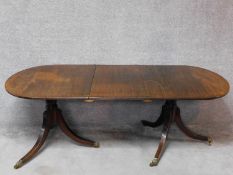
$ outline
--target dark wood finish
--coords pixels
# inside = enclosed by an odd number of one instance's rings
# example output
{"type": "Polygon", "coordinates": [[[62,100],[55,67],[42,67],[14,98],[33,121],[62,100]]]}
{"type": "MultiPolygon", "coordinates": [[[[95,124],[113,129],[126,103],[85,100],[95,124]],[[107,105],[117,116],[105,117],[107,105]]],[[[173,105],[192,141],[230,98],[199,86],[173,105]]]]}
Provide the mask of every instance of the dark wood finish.
{"type": "Polygon", "coordinates": [[[95,69],[95,65],[48,65],[46,66],[40,66],[27,69],[17,73],[9,78],[6,82],[5,87],[8,92],[13,95],[19,97],[23,98],[38,99],[56,99],[54,100],[63,99],[84,99],[88,98],[95,69]]]}
{"type": "Polygon", "coordinates": [[[144,120],[141,121],[144,127],[145,126],[146,126],[154,128],[159,126],[163,124],[166,118],[167,117],[164,117],[166,110],[167,112],[166,107],[168,106],[164,105],[162,107],[161,113],[159,117],[155,122],[151,122],[144,120]]]}
{"type": "Polygon", "coordinates": [[[80,144],[81,144],[88,146],[92,146],[97,147],[100,145],[96,142],[94,142],[90,140],[77,135],[77,134],[74,133],[69,127],[65,121],[60,110],[57,110],[56,112],[57,122],[61,130],[69,137],[74,141],[80,144]]]}
{"type": "Polygon", "coordinates": [[[152,167],[157,165],[165,149],[165,146],[168,135],[172,122],[174,118],[174,113],[172,112],[176,109],[173,106],[173,104],[169,104],[167,101],[167,104],[166,104],[162,107],[165,108],[163,113],[164,121],[164,125],[162,131],[161,139],[157,150],[153,160],[151,161],[150,166],[152,167]]]}
{"type": "Polygon", "coordinates": [[[166,145],[166,141],[168,136],[169,130],[173,121],[175,121],[178,127],[184,133],[191,138],[203,141],[208,141],[209,145],[212,143],[212,139],[209,137],[200,135],[195,133],[187,128],[181,120],[180,111],[179,107],[177,105],[175,100],[167,100],[164,105],[163,105],[161,114],[159,118],[156,122],[150,122],[143,120],[142,119],[142,123],[144,126],[155,127],[161,125],[162,121],[164,124],[160,142],[156,152],[154,158],[150,164],[150,166],[156,166],[159,162],[162,155],[165,149],[166,145]]]}
{"type": "Polygon", "coordinates": [[[154,66],[146,65],[148,66],[138,65],[101,65],[96,67],[95,75],[94,77],[91,92],[89,98],[94,99],[116,99],[125,100],[130,99],[134,100],[153,99],[200,99],[209,99],[221,97],[227,94],[229,89],[229,85],[226,80],[217,74],[202,68],[187,66],[154,66]]]}
{"type": "Polygon", "coordinates": [[[48,111],[45,111],[43,114],[43,122],[41,130],[38,138],[35,144],[30,151],[15,164],[14,168],[17,169],[24,165],[27,162],[33,158],[38,152],[43,145],[49,133],[50,128],[52,127],[53,119],[51,116],[52,115],[48,115],[48,111]]]}
{"type": "Polygon", "coordinates": [[[216,73],[201,68],[188,66],[162,66],[118,65],[53,65],[49,66],[41,66],[28,69],[20,72],[10,77],[7,81],[5,86],[7,91],[12,95],[23,98],[40,99],[88,99],[93,100],[97,99],[102,100],[111,100],[115,99],[126,100],[137,100],[160,99],[188,99],[192,100],[199,99],[209,99],[218,98],[226,95],[229,90],[229,85],[227,81],[216,73]]]}
{"type": "Polygon", "coordinates": [[[40,149],[43,145],[49,133],[49,131],[55,124],[59,124],[58,125],[65,134],[77,143],[79,144],[88,146],[93,147],[99,147],[99,143],[90,140],[82,137],[76,134],[69,128],[62,115],[62,111],[58,108],[55,100],[48,100],[50,101],[46,101],[46,110],[43,114],[43,123],[42,127],[41,132],[35,144],[31,150],[15,164],[14,168],[17,169],[21,167],[26,163],[32,159],[39,151],[40,149]]]}
{"type": "Polygon", "coordinates": [[[188,136],[194,139],[205,141],[209,141],[210,137],[200,135],[195,133],[186,127],[181,118],[180,114],[180,110],[181,109],[177,108],[176,113],[175,121],[180,130],[188,136]]]}
{"type": "Polygon", "coordinates": [[[142,121],[144,126],[156,127],[164,124],[161,139],[154,158],[150,165],[152,166],[157,165],[165,149],[168,132],[173,121],[175,121],[178,127],[189,137],[211,143],[210,137],[202,136],[191,131],[185,126],[181,119],[180,110],[176,104],[176,100],[202,100],[218,98],[227,94],[229,90],[229,84],[224,78],[217,74],[202,68],[187,66],[176,66],[172,65],[168,66],[124,65],[51,65],[47,66],[41,66],[32,68],[19,72],[12,76],[6,81],[5,88],[12,95],[23,98],[36,99],[42,99],[47,101],[47,107],[44,113],[44,118],[41,132],[36,143],[28,153],[16,163],[15,168],[19,168],[34,157],[38,152],[44,143],[48,135],[49,131],[54,125],[58,125],[65,134],[76,142],[82,144],[89,146],[98,147],[98,143],[84,138],[77,135],[69,128],[62,115],[61,110],[57,108],[56,100],[69,99],[83,99],[87,102],[92,102],[95,100],[141,100],[145,102],[150,102],[155,99],[160,99],[167,100],[163,106],[159,119],[155,122],[142,121]]]}

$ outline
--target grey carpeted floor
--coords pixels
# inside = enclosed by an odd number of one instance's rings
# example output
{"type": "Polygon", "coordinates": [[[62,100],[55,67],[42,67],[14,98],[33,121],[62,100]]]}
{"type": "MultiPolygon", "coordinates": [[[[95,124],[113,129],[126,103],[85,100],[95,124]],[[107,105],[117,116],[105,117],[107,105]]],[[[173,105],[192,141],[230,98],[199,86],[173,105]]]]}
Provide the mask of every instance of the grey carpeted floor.
{"type": "Polygon", "coordinates": [[[44,148],[37,157],[20,169],[14,171],[13,166],[35,143],[40,128],[44,103],[40,101],[26,100],[15,98],[5,92],[4,83],[9,76],[18,71],[34,66],[49,64],[135,64],[166,65],[177,64],[197,66],[211,70],[220,74],[227,79],[232,87],[233,78],[233,0],[121,0],[0,0],[0,112],[0,175],[134,175],[166,175],[170,174],[183,175],[233,175],[233,95],[232,91],[222,99],[206,101],[178,101],[185,123],[196,132],[212,136],[214,140],[213,146],[209,146],[205,143],[191,140],[185,136],[174,126],[171,131],[167,148],[158,167],[149,168],[149,163],[152,159],[159,142],[161,129],[143,128],[139,121],[143,119],[155,120],[159,113],[163,102],[158,101],[147,104],[139,102],[98,102],[90,104],[77,101],[59,102],[66,119],[73,129],[79,129],[82,135],[100,141],[101,147],[97,149],[78,146],[58,131],[52,131],[44,148]]]}
{"type": "MultiPolygon", "coordinates": [[[[40,153],[31,161],[22,168],[17,170],[13,169],[14,163],[30,149],[36,140],[39,130],[38,126],[31,128],[5,128],[0,130],[1,135],[0,146],[1,153],[0,160],[1,164],[0,169],[1,174],[12,174],[23,175],[27,174],[40,175],[80,174],[84,175],[101,174],[113,175],[128,174],[137,174],[141,175],[156,174],[175,174],[184,175],[188,174],[197,175],[201,174],[210,175],[216,174],[232,175],[232,169],[233,155],[232,148],[233,144],[232,127],[233,123],[231,117],[225,117],[221,120],[214,118],[208,123],[188,125],[191,129],[197,132],[211,135],[214,140],[212,147],[206,143],[192,140],[182,134],[174,124],[171,130],[166,150],[158,166],[150,168],[149,163],[152,159],[159,142],[161,127],[156,129],[148,128],[143,128],[140,123],[133,127],[129,125],[116,128],[101,129],[99,128],[92,129],[84,128],[80,128],[81,134],[93,139],[101,142],[101,148],[91,148],[80,146],[64,136],[57,127],[51,132],[48,140],[40,153]]],[[[198,122],[204,122],[206,117],[202,117],[198,122]]]]}

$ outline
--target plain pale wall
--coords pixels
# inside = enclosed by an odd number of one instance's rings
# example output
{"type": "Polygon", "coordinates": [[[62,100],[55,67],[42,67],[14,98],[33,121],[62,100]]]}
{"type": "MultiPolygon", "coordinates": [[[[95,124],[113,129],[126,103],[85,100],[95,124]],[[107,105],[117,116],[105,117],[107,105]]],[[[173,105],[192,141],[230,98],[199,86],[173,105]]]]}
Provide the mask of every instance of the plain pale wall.
{"type": "MultiPolygon", "coordinates": [[[[50,0],[43,1],[35,0],[0,0],[0,70],[1,76],[0,81],[1,85],[0,94],[1,101],[0,130],[10,137],[15,137],[32,126],[35,132],[39,130],[41,124],[44,105],[43,101],[34,101],[15,98],[4,91],[4,82],[11,75],[16,72],[29,67],[46,64],[176,64],[200,66],[216,72],[225,77],[232,86],[233,80],[233,0],[227,0],[170,0],[166,1],[162,0],[84,0],[74,1],[58,0],[54,1],[50,0]]],[[[60,104],[69,123],[82,129],[90,129],[110,131],[115,129],[140,132],[140,119],[156,119],[163,101],[158,101],[148,104],[137,102],[107,102],[85,103],[78,101],[61,101],[60,104]]],[[[221,99],[209,101],[185,101],[179,102],[184,120],[190,125],[194,126],[204,133],[209,133],[218,141],[224,140],[233,130],[232,113],[233,95],[231,91],[227,96],[221,99]]]]}

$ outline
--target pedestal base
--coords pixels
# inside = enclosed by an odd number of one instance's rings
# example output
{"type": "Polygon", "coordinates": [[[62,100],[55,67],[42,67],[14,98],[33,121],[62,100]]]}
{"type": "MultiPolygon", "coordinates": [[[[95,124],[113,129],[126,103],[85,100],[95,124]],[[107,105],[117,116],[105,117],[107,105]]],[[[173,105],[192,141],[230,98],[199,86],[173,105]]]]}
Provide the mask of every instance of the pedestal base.
{"type": "Polygon", "coordinates": [[[156,166],[159,162],[164,151],[166,146],[166,142],[169,131],[170,128],[172,123],[175,122],[180,130],[185,134],[191,138],[203,141],[207,141],[210,146],[212,142],[212,139],[209,137],[200,135],[195,133],[187,128],[181,120],[180,111],[179,107],[177,105],[175,100],[167,100],[163,106],[162,109],[162,111],[159,118],[158,118],[156,122],[151,122],[143,120],[142,119],[142,124],[145,126],[152,127],[156,127],[162,125],[163,125],[162,134],[160,142],[157,150],[155,154],[154,158],[150,164],[150,166],[156,166]]]}
{"type": "Polygon", "coordinates": [[[82,137],[74,133],[69,127],[63,118],[61,110],[57,107],[57,104],[55,100],[50,100],[46,101],[46,110],[43,114],[43,122],[40,135],[39,136],[35,144],[31,150],[15,164],[14,168],[16,169],[21,167],[27,162],[31,160],[38,152],[44,143],[49,133],[49,131],[54,125],[58,125],[63,132],[64,133],[73,140],[78,143],[86,146],[95,147],[99,147],[99,143],[90,140],[82,137]]]}

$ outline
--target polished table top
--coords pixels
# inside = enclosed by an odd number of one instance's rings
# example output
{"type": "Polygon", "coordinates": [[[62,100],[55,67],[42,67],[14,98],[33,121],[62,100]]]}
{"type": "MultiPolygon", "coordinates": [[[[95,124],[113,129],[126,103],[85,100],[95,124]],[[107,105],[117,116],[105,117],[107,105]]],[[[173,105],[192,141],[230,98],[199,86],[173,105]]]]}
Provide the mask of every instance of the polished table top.
{"type": "Polygon", "coordinates": [[[221,97],[227,94],[229,90],[229,84],[223,77],[211,71],[202,68],[189,66],[177,65],[93,65],[46,65],[31,68],[24,70],[13,75],[6,81],[5,88],[12,95],[23,98],[38,99],[75,99],[124,100],[167,99],[187,99],[191,100],[202,99],[212,99],[221,97]]]}

